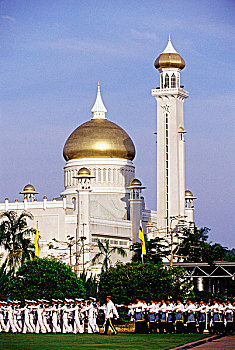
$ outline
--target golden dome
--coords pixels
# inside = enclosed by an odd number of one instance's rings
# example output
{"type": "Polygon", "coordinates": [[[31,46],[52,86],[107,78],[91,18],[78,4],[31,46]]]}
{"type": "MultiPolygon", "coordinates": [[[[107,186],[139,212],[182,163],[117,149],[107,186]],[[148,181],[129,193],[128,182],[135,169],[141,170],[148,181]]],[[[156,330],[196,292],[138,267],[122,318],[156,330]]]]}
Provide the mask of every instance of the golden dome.
{"type": "Polygon", "coordinates": [[[151,220],[147,222],[146,227],[148,227],[153,226],[153,222],[151,220]]]}
{"type": "Polygon", "coordinates": [[[155,68],[159,70],[163,68],[177,68],[182,70],[185,66],[185,62],[183,58],[177,53],[161,53],[157,58],[154,63],[155,68]]]}
{"type": "Polygon", "coordinates": [[[178,225],[184,225],[184,221],[178,221],[178,225]]]}
{"type": "Polygon", "coordinates": [[[181,70],[185,67],[185,62],[184,60],[178,53],[174,48],[171,42],[170,36],[169,34],[169,38],[168,43],[165,49],[158,57],[155,61],[154,65],[156,69],[169,68],[177,68],[181,70]]]}
{"type": "Polygon", "coordinates": [[[184,129],[181,125],[178,130],[180,132],[184,132],[184,129]]]}
{"type": "Polygon", "coordinates": [[[91,175],[90,170],[84,167],[80,169],[79,168],[78,175],[79,176],[90,176],[91,175]]]}
{"type": "Polygon", "coordinates": [[[188,225],[191,227],[195,227],[196,226],[194,222],[192,222],[188,225]]]}
{"type": "Polygon", "coordinates": [[[71,133],[64,146],[63,155],[66,161],[73,159],[86,158],[117,158],[133,160],[135,156],[135,148],[131,139],[123,129],[116,124],[106,119],[93,119],[81,125],[71,133]]]}
{"type": "Polygon", "coordinates": [[[141,181],[135,178],[136,179],[134,179],[130,182],[130,186],[134,186],[132,187],[138,186],[142,186],[142,185],[141,181]]]}
{"type": "Polygon", "coordinates": [[[193,198],[193,195],[191,191],[190,190],[186,190],[185,193],[185,197],[189,198],[193,198]]]}
{"type": "Polygon", "coordinates": [[[23,192],[35,192],[35,189],[33,185],[29,184],[28,184],[24,187],[23,192]]]}

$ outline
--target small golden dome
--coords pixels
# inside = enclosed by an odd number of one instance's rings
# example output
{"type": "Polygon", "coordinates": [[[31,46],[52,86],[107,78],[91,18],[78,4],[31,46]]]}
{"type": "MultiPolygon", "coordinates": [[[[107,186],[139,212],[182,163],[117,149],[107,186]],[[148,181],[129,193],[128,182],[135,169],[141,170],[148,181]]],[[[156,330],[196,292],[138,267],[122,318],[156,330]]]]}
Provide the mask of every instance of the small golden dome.
{"type": "Polygon", "coordinates": [[[142,185],[141,181],[135,178],[136,179],[134,179],[130,182],[130,186],[134,186],[132,187],[138,186],[142,186],[142,185]]]}
{"type": "Polygon", "coordinates": [[[186,190],[185,193],[185,197],[188,198],[193,198],[193,195],[191,191],[190,190],[186,190]]]}
{"type": "Polygon", "coordinates": [[[23,192],[35,192],[35,189],[33,185],[29,184],[25,186],[23,190],[23,192]]]}
{"type": "Polygon", "coordinates": [[[64,146],[63,155],[66,161],[74,159],[87,158],[117,158],[133,160],[135,156],[135,148],[131,139],[125,131],[118,125],[106,119],[93,119],[81,125],[71,133],[64,146]]]}
{"type": "Polygon", "coordinates": [[[90,176],[91,175],[90,170],[84,167],[80,169],[79,168],[78,175],[79,176],[90,176]]]}
{"type": "Polygon", "coordinates": [[[159,70],[163,68],[177,68],[181,70],[185,67],[185,62],[183,59],[174,48],[171,42],[170,35],[169,38],[168,43],[164,51],[159,55],[154,64],[155,68],[159,70]]]}
{"type": "Polygon", "coordinates": [[[183,58],[177,53],[161,53],[157,58],[154,63],[155,68],[159,70],[163,68],[177,68],[182,70],[185,66],[185,62],[183,58]]]}
{"type": "Polygon", "coordinates": [[[196,227],[195,222],[191,222],[189,225],[189,227],[195,227],[195,225],[196,227]]]}
{"type": "Polygon", "coordinates": [[[178,130],[180,132],[184,132],[184,129],[181,125],[178,130]]]}
{"type": "Polygon", "coordinates": [[[43,196],[43,199],[47,199],[47,196],[43,196]]]}
{"type": "Polygon", "coordinates": [[[178,225],[184,225],[184,221],[178,221],[178,225]]]}
{"type": "Polygon", "coordinates": [[[146,227],[154,226],[153,225],[153,224],[151,220],[147,222],[146,227]]]}

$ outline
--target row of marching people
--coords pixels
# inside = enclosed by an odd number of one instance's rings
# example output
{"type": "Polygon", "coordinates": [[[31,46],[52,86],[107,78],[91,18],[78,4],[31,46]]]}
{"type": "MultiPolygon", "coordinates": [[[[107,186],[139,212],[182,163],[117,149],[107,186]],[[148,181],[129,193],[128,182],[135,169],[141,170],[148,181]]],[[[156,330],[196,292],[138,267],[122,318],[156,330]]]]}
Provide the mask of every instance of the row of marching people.
{"type": "Polygon", "coordinates": [[[185,303],[183,303],[178,299],[176,303],[171,301],[163,301],[159,302],[151,300],[149,304],[142,300],[136,299],[136,302],[128,306],[128,313],[132,321],[135,321],[135,333],[142,333],[213,333],[217,334],[226,333],[235,333],[235,302],[232,304],[229,300],[225,303],[221,303],[217,301],[213,301],[213,303],[209,303],[201,301],[193,303],[189,300],[185,303]]]}
{"type": "Polygon", "coordinates": [[[117,310],[110,297],[107,297],[104,305],[100,306],[99,302],[94,298],[90,297],[89,300],[78,299],[72,300],[73,299],[57,300],[54,299],[50,302],[46,300],[25,300],[24,305],[21,305],[21,302],[17,301],[0,302],[0,332],[10,332],[15,333],[19,332],[26,333],[74,333],[74,334],[87,332],[88,333],[99,333],[100,331],[97,322],[98,315],[101,310],[104,315],[104,334],[107,334],[109,327],[113,334],[118,334],[112,320],[119,317],[117,310]]]}

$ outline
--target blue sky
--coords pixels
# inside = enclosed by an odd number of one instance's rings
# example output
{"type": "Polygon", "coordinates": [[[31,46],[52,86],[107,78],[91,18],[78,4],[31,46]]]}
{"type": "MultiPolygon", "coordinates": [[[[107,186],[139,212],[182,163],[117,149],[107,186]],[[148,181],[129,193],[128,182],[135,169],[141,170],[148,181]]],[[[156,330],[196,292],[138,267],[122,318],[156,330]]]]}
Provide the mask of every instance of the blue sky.
{"type": "Polygon", "coordinates": [[[154,60],[165,47],[170,32],[174,46],[186,61],[186,67],[181,75],[185,89],[189,91],[189,98],[185,103],[186,155],[186,185],[197,197],[195,215],[197,225],[211,228],[210,239],[231,247],[235,246],[234,229],[234,157],[235,151],[234,138],[235,134],[234,107],[234,74],[232,70],[234,64],[235,28],[234,24],[235,6],[234,1],[131,1],[101,1],[58,0],[54,1],[9,0],[0,2],[0,105],[1,139],[0,144],[1,168],[0,200],[20,198],[19,192],[29,180],[40,193],[39,198],[46,194],[50,198],[58,195],[63,189],[63,165],[62,150],[67,137],[77,126],[91,117],[90,109],[94,103],[98,79],[101,83],[102,95],[108,112],[107,117],[123,127],[133,139],[137,150],[135,162],[136,174],[147,188],[145,192],[146,201],[149,208],[156,209],[156,146],[155,142],[156,120],[156,103],[151,96],[151,89],[159,85],[159,74],[153,67],[154,60]]]}

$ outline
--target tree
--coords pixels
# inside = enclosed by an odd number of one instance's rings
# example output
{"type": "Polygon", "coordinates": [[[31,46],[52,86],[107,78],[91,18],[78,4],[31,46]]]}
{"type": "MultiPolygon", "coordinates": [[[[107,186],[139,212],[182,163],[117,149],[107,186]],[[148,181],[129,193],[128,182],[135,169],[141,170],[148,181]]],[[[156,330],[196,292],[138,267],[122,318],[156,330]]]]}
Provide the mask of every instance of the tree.
{"type": "Polygon", "coordinates": [[[92,262],[92,265],[95,265],[97,263],[103,258],[102,267],[101,271],[107,271],[107,270],[111,264],[111,255],[114,253],[116,253],[124,257],[127,255],[125,250],[121,247],[115,247],[111,248],[109,242],[109,240],[105,240],[104,243],[104,245],[98,238],[97,243],[98,247],[100,251],[95,255],[91,262],[92,262]]]}
{"type": "MultiPolygon", "coordinates": [[[[165,255],[165,253],[163,249],[163,244],[161,243],[161,239],[158,237],[155,238],[150,240],[147,239],[147,236],[145,236],[146,254],[144,257],[144,262],[150,262],[156,264],[162,264],[162,259],[165,255]]],[[[142,260],[141,256],[142,252],[142,246],[140,242],[135,242],[130,248],[130,250],[134,252],[132,259],[133,262],[141,262],[142,260]]]]}
{"type": "Polygon", "coordinates": [[[27,218],[32,220],[33,218],[32,214],[24,211],[18,217],[16,212],[12,211],[6,211],[1,214],[0,218],[3,219],[0,225],[0,245],[8,252],[7,261],[8,259],[8,264],[14,271],[19,263],[23,264],[25,259],[32,258],[34,255],[34,246],[30,238],[35,233],[35,229],[28,227],[27,222],[27,218]]]}
{"type": "Polygon", "coordinates": [[[35,298],[59,299],[82,297],[85,295],[85,291],[82,282],[72,270],[70,267],[61,262],[54,259],[42,258],[44,259],[36,258],[32,261],[27,261],[24,265],[20,267],[16,274],[16,276],[11,278],[10,283],[9,290],[11,297],[21,300],[35,298]]]}
{"type": "Polygon", "coordinates": [[[211,265],[215,262],[213,261],[235,261],[235,259],[233,260],[233,256],[227,247],[222,246],[221,244],[217,243],[208,242],[208,235],[209,229],[205,227],[200,229],[195,227],[193,231],[188,229],[184,229],[182,238],[179,247],[179,254],[183,257],[186,262],[206,262],[211,265]]]}
{"type": "Polygon", "coordinates": [[[80,275],[80,278],[82,282],[86,292],[86,297],[93,296],[93,297],[97,297],[98,286],[98,282],[96,276],[93,276],[91,275],[88,277],[86,272],[82,272],[80,275]]]}
{"type": "MultiPolygon", "coordinates": [[[[146,247],[147,253],[145,261],[152,261],[156,263],[157,259],[161,261],[163,257],[170,262],[170,267],[173,267],[174,261],[195,262],[206,262],[211,265],[215,261],[235,261],[234,257],[227,247],[224,247],[218,243],[208,242],[208,236],[209,228],[205,227],[199,229],[195,226],[194,229],[185,228],[176,226],[176,227],[168,232],[168,234],[146,241],[146,247]]],[[[138,242],[131,247],[135,252],[133,257],[133,261],[139,261],[140,251],[140,247],[138,242]]]]}
{"type": "Polygon", "coordinates": [[[0,268],[0,300],[6,300],[7,298],[9,286],[10,277],[13,276],[13,270],[7,270],[7,260],[5,260],[5,261],[0,268]]]}
{"type": "Polygon", "coordinates": [[[122,264],[118,264],[114,267],[109,268],[108,270],[101,273],[99,287],[99,296],[101,300],[104,300],[107,295],[111,295],[115,298],[115,302],[126,305],[137,298],[147,300],[145,301],[155,300],[159,300],[167,298],[185,298],[191,291],[191,286],[190,282],[186,281],[183,276],[183,269],[174,267],[171,269],[167,269],[160,266],[149,263],[131,262],[133,263],[122,264]]]}

